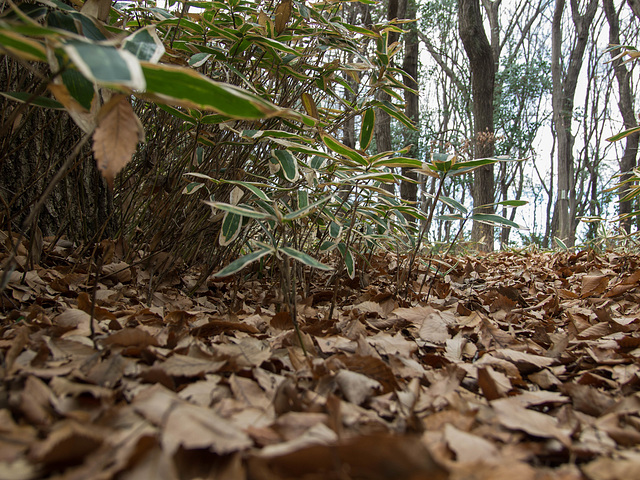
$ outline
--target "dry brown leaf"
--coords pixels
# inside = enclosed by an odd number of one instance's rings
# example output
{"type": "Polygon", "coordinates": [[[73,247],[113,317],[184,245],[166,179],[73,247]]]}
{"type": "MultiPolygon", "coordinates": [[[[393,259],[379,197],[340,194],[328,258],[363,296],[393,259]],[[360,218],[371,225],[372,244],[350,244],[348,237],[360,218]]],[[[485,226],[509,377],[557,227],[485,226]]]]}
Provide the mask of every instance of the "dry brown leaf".
{"type": "Polygon", "coordinates": [[[373,435],[362,437],[355,437],[344,443],[335,446],[319,445],[298,449],[294,451],[267,459],[255,457],[249,462],[249,471],[252,478],[263,479],[340,478],[339,473],[347,471],[352,478],[365,478],[371,480],[394,480],[401,479],[424,480],[446,480],[449,476],[447,471],[435,462],[428,451],[417,438],[385,435],[373,435]]]}
{"type": "Polygon", "coordinates": [[[271,404],[271,400],[257,382],[251,379],[242,377],[233,374],[229,379],[229,384],[236,399],[246,405],[266,411],[271,404]]]}
{"type": "Polygon", "coordinates": [[[582,277],[581,298],[585,298],[590,296],[594,296],[603,294],[606,290],[609,284],[609,280],[606,276],[599,273],[595,273],[593,274],[589,274],[582,277]]]}
{"type": "Polygon", "coordinates": [[[494,400],[505,396],[512,388],[509,378],[503,374],[494,370],[489,366],[478,369],[478,384],[487,400],[494,400]]]}
{"type": "Polygon", "coordinates": [[[467,432],[462,431],[451,425],[446,425],[444,429],[444,437],[449,447],[456,455],[457,461],[463,463],[470,463],[483,462],[495,464],[501,461],[501,457],[498,449],[494,444],[487,440],[467,432]]]}
{"type": "Polygon", "coordinates": [[[76,462],[97,449],[103,443],[103,437],[97,432],[95,427],[91,428],[72,421],[64,421],[56,424],[54,430],[49,434],[45,440],[35,445],[31,450],[30,454],[33,459],[44,464],[62,464],[68,462],[76,462]]]}
{"type": "Polygon", "coordinates": [[[229,421],[219,416],[209,409],[185,403],[181,403],[170,410],[163,429],[162,438],[162,445],[165,452],[169,455],[174,455],[180,446],[185,449],[207,449],[217,454],[222,455],[249,448],[253,443],[246,433],[229,421]]]}
{"type": "Polygon", "coordinates": [[[116,332],[107,337],[103,342],[107,345],[115,345],[127,347],[128,346],[133,346],[143,348],[149,346],[158,346],[159,344],[156,338],[146,331],[139,328],[126,328],[116,332]]]}
{"type": "Polygon", "coordinates": [[[285,30],[286,26],[290,19],[292,10],[292,0],[281,0],[281,1],[276,8],[275,13],[275,23],[276,35],[279,35],[285,30]]]}
{"type": "Polygon", "coordinates": [[[335,379],[337,384],[347,400],[357,405],[362,404],[378,391],[382,391],[382,386],[379,382],[359,373],[354,372],[347,370],[341,370],[336,374],[335,379]]]}
{"type": "Polygon", "coordinates": [[[582,385],[575,383],[566,383],[560,386],[560,391],[571,397],[574,408],[579,411],[597,417],[601,415],[616,403],[611,396],[599,391],[593,387],[586,385],[582,385]]]}
{"type": "Polygon", "coordinates": [[[570,432],[559,427],[557,421],[554,417],[532,410],[527,409],[523,407],[516,401],[510,398],[491,401],[491,404],[498,420],[505,427],[512,430],[519,430],[536,437],[547,438],[554,438],[560,441],[564,445],[568,447],[571,443],[569,436],[570,432]]]}
{"type": "Polygon", "coordinates": [[[499,349],[494,352],[494,356],[513,362],[522,373],[530,373],[552,365],[556,362],[553,358],[550,358],[504,348],[505,349],[499,349]]]}
{"type": "Polygon", "coordinates": [[[628,480],[637,478],[640,471],[640,458],[626,459],[616,459],[601,457],[581,467],[583,472],[589,480],[628,480]]]}
{"type": "Polygon", "coordinates": [[[144,141],[144,131],[139,119],[135,114],[128,100],[128,96],[118,94],[113,96],[101,109],[97,121],[98,125],[93,134],[93,149],[97,162],[98,168],[111,188],[113,187],[115,176],[131,159],[136,150],[138,142],[144,141]]]}
{"type": "Polygon", "coordinates": [[[207,373],[214,373],[218,371],[225,365],[225,361],[212,361],[208,359],[196,358],[184,355],[174,354],[165,361],[154,364],[153,368],[164,371],[167,375],[175,377],[202,377],[207,373]]]}

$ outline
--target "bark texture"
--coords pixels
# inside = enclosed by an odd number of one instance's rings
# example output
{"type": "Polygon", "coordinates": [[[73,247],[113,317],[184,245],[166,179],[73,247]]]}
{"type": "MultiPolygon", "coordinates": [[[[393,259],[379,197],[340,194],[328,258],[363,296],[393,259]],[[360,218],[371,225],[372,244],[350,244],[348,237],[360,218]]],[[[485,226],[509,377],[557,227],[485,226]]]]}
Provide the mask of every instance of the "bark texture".
{"type": "MultiPolygon", "coordinates": [[[[622,58],[613,61],[614,71],[618,86],[619,98],[618,106],[624,122],[624,129],[630,129],[638,125],[636,116],[634,112],[634,100],[631,91],[630,73],[622,62],[622,58]]],[[[622,174],[621,181],[627,180],[631,175],[632,169],[636,166],[637,152],[640,138],[640,134],[636,133],[626,137],[626,142],[623,154],[619,160],[620,170],[622,174]]],[[[620,45],[620,27],[619,16],[614,4],[613,0],[603,0],[603,6],[609,26],[609,44],[620,45]]],[[[627,183],[619,188],[620,207],[618,212],[623,216],[632,212],[632,200],[621,201],[629,193],[630,187],[627,183]]],[[[628,234],[630,232],[631,218],[622,219],[621,226],[628,234]]],[[[612,50],[611,54],[612,58],[616,58],[617,52],[612,50]]],[[[640,10],[640,3],[635,3],[640,10]]]]}
{"type": "MultiPolygon", "coordinates": [[[[419,87],[417,82],[418,76],[418,56],[419,58],[417,27],[415,21],[407,26],[408,30],[404,38],[404,49],[403,70],[406,74],[404,77],[404,83],[411,91],[405,91],[404,95],[405,103],[405,113],[419,128],[419,96],[413,91],[417,92],[419,87]]],[[[418,155],[419,139],[419,131],[404,129],[404,144],[413,146],[408,156],[416,159],[418,155]]],[[[410,202],[417,202],[417,183],[409,181],[402,181],[401,186],[401,198],[410,202]]],[[[406,18],[416,20],[417,8],[414,0],[405,0],[407,3],[406,18]]],[[[405,177],[417,181],[417,174],[410,169],[403,167],[402,172],[405,177]]],[[[407,217],[408,220],[413,221],[413,217],[407,217]]]]}
{"type": "MultiPolygon", "coordinates": [[[[487,38],[483,23],[479,0],[460,0],[458,9],[459,17],[459,33],[469,60],[471,74],[473,115],[474,119],[474,158],[483,158],[492,156],[494,152],[494,93],[496,68],[493,51],[487,38]]],[[[472,193],[474,207],[494,203],[494,182],[493,165],[488,165],[475,170],[473,180],[472,193]]],[[[480,251],[493,251],[494,231],[493,226],[474,221],[472,228],[472,241],[476,242],[480,251]]],[[[493,207],[486,207],[476,211],[484,213],[493,213],[493,207]]]]}
{"type": "Polygon", "coordinates": [[[598,4],[597,0],[590,0],[584,14],[580,14],[578,0],[570,0],[571,8],[571,16],[576,36],[569,58],[566,69],[562,69],[563,17],[565,6],[565,0],[557,0],[552,21],[552,76],[553,88],[552,93],[553,117],[558,143],[558,162],[557,223],[551,234],[561,239],[568,246],[573,246],[575,242],[576,221],[575,217],[576,203],[575,176],[573,158],[573,149],[575,138],[571,126],[574,108],[574,101],[578,78],[583,62],[583,58],[589,35],[589,28],[595,15],[598,4]]]}

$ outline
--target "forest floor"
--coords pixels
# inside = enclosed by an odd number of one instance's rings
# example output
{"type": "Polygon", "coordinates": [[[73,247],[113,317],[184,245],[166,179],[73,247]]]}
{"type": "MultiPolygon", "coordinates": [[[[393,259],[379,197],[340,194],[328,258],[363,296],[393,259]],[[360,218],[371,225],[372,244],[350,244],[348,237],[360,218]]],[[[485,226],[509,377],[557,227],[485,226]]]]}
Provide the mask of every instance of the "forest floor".
{"type": "Polygon", "coordinates": [[[270,279],[249,281],[209,278],[190,296],[186,294],[198,281],[198,272],[170,275],[151,293],[149,271],[108,259],[96,284],[88,259],[75,257],[69,249],[44,245],[49,254],[38,267],[15,270],[0,299],[0,479],[252,479],[607,480],[640,478],[640,256],[612,253],[504,253],[478,257],[437,259],[441,271],[451,270],[433,281],[430,275],[418,295],[427,267],[422,266],[409,301],[396,291],[403,264],[393,255],[373,258],[364,279],[342,281],[332,319],[327,319],[334,293],[328,274],[315,274],[307,297],[299,296],[297,308],[306,357],[288,314],[282,311],[277,290],[270,279]]]}

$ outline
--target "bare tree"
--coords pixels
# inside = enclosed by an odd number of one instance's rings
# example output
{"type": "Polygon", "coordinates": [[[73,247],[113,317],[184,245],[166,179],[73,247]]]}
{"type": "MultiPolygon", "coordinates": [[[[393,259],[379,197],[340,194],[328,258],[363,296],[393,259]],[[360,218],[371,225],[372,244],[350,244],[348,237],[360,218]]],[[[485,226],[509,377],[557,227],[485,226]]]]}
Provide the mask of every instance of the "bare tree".
{"type": "MultiPolygon", "coordinates": [[[[417,125],[419,125],[419,98],[418,91],[419,87],[418,82],[418,64],[419,57],[417,27],[414,21],[406,27],[408,30],[404,37],[404,57],[403,61],[404,83],[409,90],[405,90],[404,96],[405,100],[405,114],[417,125]]],[[[408,201],[413,202],[417,202],[417,184],[411,181],[403,180],[401,184],[401,198],[408,201]]],[[[404,141],[405,145],[413,144],[413,146],[409,154],[416,159],[418,156],[419,139],[417,131],[404,129],[404,141]]],[[[417,8],[415,0],[403,0],[407,3],[406,16],[409,19],[416,20],[417,12],[417,8]]],[[[412,180],[417,180],[417,174],[408,168],[402,168],[402,175],[412,180]]]]}
{"type": "Polygon", "coordinates": [[[558,187],[556,207],[557,213],[557,223],[551,231],[569,246],[573,246],[575,242],[575,224],[573,220],[576,210],[576,198],[573,156],[573,149],[575,138],[571,128],[574,108],[574,100],[580,71],[582,66],[584,53],[589,37],[589,29],[595,15],[598,4],[597,0],[590,0],[583,15],[580,11],[578,0],[570,0],[572,21],[576,35],[570,50],[569,59],[565,69],[562,64],[563,26],[563,16],[565,8],[565,0],[557,0],[552,22],[552,71],[553,91],[552,95],[553,117],[558,143],[558,154],[557,159],[558,171],[558,187]]]}
{"type": "MultiPolygon", "coordinates": [[[[494,52],[485,33],[479,0],[460,0],[458,9],[459,25],[459,32],[469,59],[471,74],[473,112],[474,116],[474,158],[483,158],[492,156],[494,151],[494,125],[493,121],[494,107],[494,95],[496,64],[494,52]]],[[[475,207],[492,204],[494,200],[494,182],[493,165],[485,165],[475,171],[472,192],[475,207]]],[[[472,241],[477,242],[480,251],[493,251],[493,226],[474,221],[472,228],[472,241]]],[[[487,206],[480,210],[485,213],[493,213],[493,207],[487,206]]],[[[489,2],[497,10],[500,0],[489,2]]]]}
{"type": "MultiPolygon", "coordinates": [[[[630,73],[620,59],[616,59],[617,51],[611,50],[614,71],[618,86],[619,98],[618,106],[626,129],[635,128],[638,124],[634,109],[634,101],[631,89],[630,73]]],[[[619,161],[620,170],[622,175],[621,181],[628,180],[631,171],[636,165],[637,152],[639,143],[640,134],[636,133],[626,137],[626,142],[622,156],[619,161]]],[[[609,26],[609,43],[613,45],[620,45],[620,21],[619,14],[614,5],[613,0],[603,0],[603,7],[609,26]]],[[[632,212],[632,202],[622,200],[629,192],[630,188],[629,184],[624,184],[619,188],[620,207],[619,212],[621,216],[632,212]]],[[[623,218],[621,225],[626,232],[630,232],[631,218],[623,218]]],[[[640,1],[628,0],[629,4],[634,12],[640,12],[640,1]]]]}

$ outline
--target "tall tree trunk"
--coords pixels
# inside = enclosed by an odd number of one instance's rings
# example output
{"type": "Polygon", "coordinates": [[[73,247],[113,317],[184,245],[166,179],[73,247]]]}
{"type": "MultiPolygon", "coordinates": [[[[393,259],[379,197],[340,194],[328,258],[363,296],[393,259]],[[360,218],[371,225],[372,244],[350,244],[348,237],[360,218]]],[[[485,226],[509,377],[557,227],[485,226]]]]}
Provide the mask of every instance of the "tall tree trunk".
{"type": "MultiPolygon", "coordinates": [[[[460,0],[458,9],[459,19],[459,33],[470,63],[472,89],[475,139],[474,144],[474,158],[483,158],[492,156],[494,151],[494,125],[493,121],[494,107],[494,92],[496,68],[492,49],[485,33],[479,0],[460,0]]],[[[472,192],[474,207],[491,204],[494,200],[494,182],[493,165],[487,165],[477,169],[474,173],[472,192]]],[[[493,251],[494,231],[492,226],[474,221],[472,228],[472,241],[477,242],[480,251],[493,251]]],[[[477,211],[484,213],[493,213],[493,206],[487,206],[477,211]]]]}
{"type": "MultiPolygon", "coordinates": [[[[418,46],[418,38],[416,22],[408,24],[408,31],[405,35],[404,42],[404,49],[403,70],[406,74],[404,77],[404,83],[408,88],[417,92],[419,87],[417,82],[418,76],[418,59],[419,55],[418,46]]],[[[405,113],[419,128],[419,98],[418,94],[411,91],[405,91],[404,95],[405,101],[405,113]]],[[[408,155],[413,158],[418,158],[419,138],[419,131],[404,129],[404,141],[405,145],[414,145],[408,155]]],[[[401,184],[401,198],[410,202],[417,202],[417,183],[409,181],[403,180],[401,184]]],[[[407,2],[406,17],[409,19],[416,20],[417,8],[415,0],[404,0],[407,2]]],[[[417,180],[417,174],[410,169],[403,167],[402,172],[405,177],[413,180],[417,180]]],[[[406,217],[409,220],[413,220],[413,218],[406,217]]]]}
{"type": "MultiPolygon", "coordinates": [[[[625,129],[633,128],[638,125],[636,116],[634,112],[634,101],[631,93],[630,78],[630,73],[622,62],[622,58],[613,61],[614,71],[618,83],[619,101],[618,106],[624,122],[625,129]]],[[[631,171],[636,165],[637,152],[640,138],[640,134],[636,133],[626,137],[626,143],[623,155],[619,162],[621,174],[621,181],[627,180],[631,175],[631,171]]],[[[612,0],[603,0],[603,6],[609,26],[609,43],[613,45],[621,45],[619,16],[612,0]]],[[[619,212],[621,216],[632,212],[632,201],[621,201],[630,191],[630,184],[623,184],[619,190],[620,205],[619,212]]],[[[631,218],[621,220],[621,227],[629,234],[631,226],[631,218]]],[[[611,50],[611,55],[614,59],[618,52],[611,50]]],[[[640,13],[640,2],[635,2],[638,7],[640,13]]],[[[629,0],[630,6],[633,0],[629,0]]]]}
{"type": "MultiPolygon", "coordinates": [[[[376,113],[376,122],[374,128],[374,132],[376,143],[376,151],[379,153],[392,150],[391,131],[391,118],[389,114],[382,109],[378,109],[376,113]]],[[[389,0],[388,4],[387,19],[390,20],[404,18],[406,10],[406,0],[389,0]]],[[[392,45],[399,40],[399,33],[393,31],[388,33],[388,46],[392,45]]],[[[390,102],[391,98],[387,93],[380,91],[377,95],[377,100],[390,102]]],[[[392,193],[394,192],[394,183],[385,183],[381,187],[392,193]]]]}
{"type": "Polygon", "coordinates": [[[565,4],[565,0],[557,0],[552,23],[552,63],[551,67],[553,88],[552,93],[553,116],[558,142],[558,156],[557,227],[554,235],[561,239],[567,246],[573,246],[575,242],[575,224],[573,220],[576,206],[575,178],[573,160],[573,147],[575,138],[571,130],[574,106],[574,101],[578,78],[583,61],[583,57],[589,35],[589,28],[595,15],[598,4],[597,0],[590,0],[584,15],[580,15],[579,10],[578,0],[570,0],[572,20],[574,24],[576,35],[576,39],[572,48],[566,71],[561,67],[563,25],[562,21],[565,4]]]}
{"type": "Polygon", "coordinates": [[[634,15],[640,19],[640,0],[627,0],[627,2],[632,11],[633,11],[634,15]]]}

